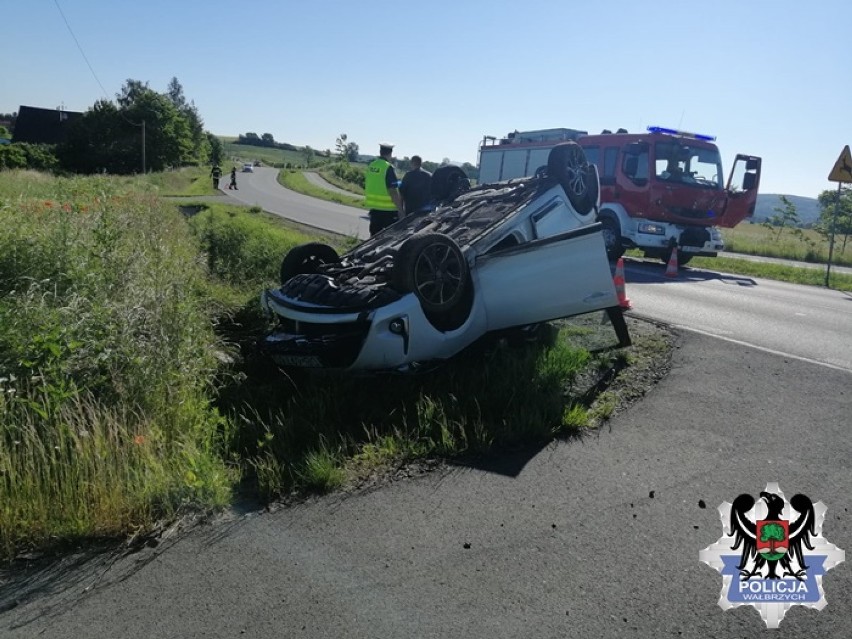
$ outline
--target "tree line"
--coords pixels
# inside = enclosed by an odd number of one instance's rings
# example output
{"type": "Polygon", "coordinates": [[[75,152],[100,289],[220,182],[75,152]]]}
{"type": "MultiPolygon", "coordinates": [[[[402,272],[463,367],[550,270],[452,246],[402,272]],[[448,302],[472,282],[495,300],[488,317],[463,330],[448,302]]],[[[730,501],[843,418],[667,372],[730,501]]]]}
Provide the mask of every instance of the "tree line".
{"type": "Polygon", "coordinates": [[[188,101],[177,78],[173,77],[164,93],[159,93],[150,88],[148,83],[128,78],[114,101],[99,100],[71,125],[66,140],[57,147],[57,157],[62,168],[76,173],[91,173],[103,171],[120,174],[136,173],[143,170],[143,150],[145,171],[161,171],[169,167],[208,162],[217,151],[221,162],[221,144],[216,137],[204,130],[203,121],[193,101],[188,101]]]}
{"type": "Polygon", "coordinates": [[[170,167],[223,161],[223,149],[220,139],[204,130],[203,121],[194,102],[186,98],[183,87],[174,76],[163,93],[152,90],[147,82],[128,79],[114,100],[100,99],[80,117],[69,124],[66,139],[56,146],[44,145],[13,144],[0,146],[0,168],[34,168],[88,174],[102,172],[129,174],[143,171],[161,171],[170,167]]]}

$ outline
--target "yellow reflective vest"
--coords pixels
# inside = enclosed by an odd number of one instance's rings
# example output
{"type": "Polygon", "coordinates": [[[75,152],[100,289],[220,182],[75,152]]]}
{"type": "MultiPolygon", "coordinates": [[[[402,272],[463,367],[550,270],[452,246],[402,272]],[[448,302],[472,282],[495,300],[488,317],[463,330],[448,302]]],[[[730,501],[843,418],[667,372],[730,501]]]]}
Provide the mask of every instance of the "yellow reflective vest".
{"type": "Polygon", "coordinates": [[[382,158],[377,158],[368,165],[365,175],[365,197],[366,207],[371,210],[390,211],[396,211],[397,208],[389,194],[388,189],[385,183],[387,170],[391,166],[389,162],[382,158]]]}

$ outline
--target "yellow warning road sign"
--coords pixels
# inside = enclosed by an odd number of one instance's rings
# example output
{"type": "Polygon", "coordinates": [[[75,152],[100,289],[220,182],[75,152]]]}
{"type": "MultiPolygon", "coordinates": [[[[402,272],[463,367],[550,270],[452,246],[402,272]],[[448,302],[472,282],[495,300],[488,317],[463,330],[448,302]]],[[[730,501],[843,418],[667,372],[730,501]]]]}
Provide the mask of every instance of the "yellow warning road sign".
{"type": "Polygon", "coordinates": [[[829,181],[848,183],[852,183],[852,154],[849,145],[846,145],[828,177],[829,181]]]}

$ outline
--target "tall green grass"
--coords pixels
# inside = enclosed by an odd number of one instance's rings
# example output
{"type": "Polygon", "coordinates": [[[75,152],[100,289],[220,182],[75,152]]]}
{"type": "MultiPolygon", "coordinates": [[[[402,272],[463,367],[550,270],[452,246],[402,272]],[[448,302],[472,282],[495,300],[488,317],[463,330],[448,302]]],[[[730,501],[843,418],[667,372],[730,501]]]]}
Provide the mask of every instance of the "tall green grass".
{"type": "Polygon", "coordinates": [[[172,514],[182,506],[224,504],[230,489],[229,472],[218,453],[217,440],[221,420],[210,403],[210,390],[217,368],[219,343],[199,296],[205,278],[196,243],[177,210],[127,182],[103,177],[59,179],[29,173],[0,173],[0,452],[0,554],[8,554],[23,543],[40,546],[73,536],[122,532],[144,520],[172,514]]]}
{"type": "Polygon", "coordinates": [[[590,362],[589,352],[571,345],[565,334],[559,334],[549,343],[543,341],[519,349],[500,341],[480,344],[438,370],[413,377],[392,375],[363,377],[327,374],[321,375],[285,374],[256,360],[222,390],[218,406],[240,427],[232,431],[231,447],[249,464],[261,495],[271,496],[306,487],[316,489],[333,487],[340,481],[340,469],[370,461],[404,460],[432,456],[453,456],[487,451],[493,447],[506,447],[545,441],[589,423],[572,383],[590,362]]]}
{"type": "MultiPolygon", "coordinates": [[[[773,229],[769,229],[762,225],[745,223],[731,229],[721,229],[726,246],[727,251],[747,254],[781,258],[807,262],[826,263],[828,258],[829,244],[825,237],[812,229],[773,229]]],[[[843,236],[837,236],[835,240],[833,264],[852,266],[852,241],[843,246],[843,236]]]]}

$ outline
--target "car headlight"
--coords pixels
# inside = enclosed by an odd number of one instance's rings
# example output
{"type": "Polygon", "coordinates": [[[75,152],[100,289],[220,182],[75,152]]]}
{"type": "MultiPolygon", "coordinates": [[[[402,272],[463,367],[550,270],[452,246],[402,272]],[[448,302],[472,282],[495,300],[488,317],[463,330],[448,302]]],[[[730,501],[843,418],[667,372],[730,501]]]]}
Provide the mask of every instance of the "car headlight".
{"type": "Polygon", "coordinates": [[[643,233],[657,235],[665,235],[665,228],[661,225],[649,222],[643,222],[638,225],[638,232],[643,233]]]}

